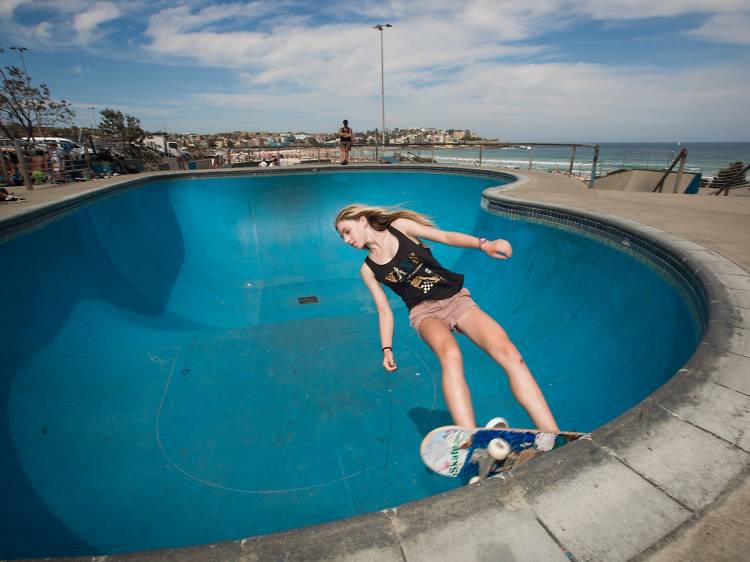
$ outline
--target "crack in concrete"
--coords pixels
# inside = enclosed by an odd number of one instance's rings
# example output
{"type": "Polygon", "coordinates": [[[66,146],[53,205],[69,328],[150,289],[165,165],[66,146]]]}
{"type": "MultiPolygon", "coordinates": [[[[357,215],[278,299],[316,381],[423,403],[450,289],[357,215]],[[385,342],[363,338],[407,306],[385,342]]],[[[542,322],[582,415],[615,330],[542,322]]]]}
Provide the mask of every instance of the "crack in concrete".
{"type": "Polygon", "coordinates": [[[572,552],[566,548],[562,542],[558,539],[542,520],[536,512],[534,512],[534,517],[537,522],[547,534],[555,543],[561,550],[566,557],[573,562],[578,562],[578,560],[572,552]]]}
{"type": "Polygon", "coordinates": [[[626,460],[622,458],[613,450],[592,440],[595,445],[606,454],[627,468],[642,479],[658,490],[693,516],[696,512],[696,511],[671,494],[659,484],[630,465],[626,460]]]}
{"type": "Polygon", "coordinates": [[[397,520],[398,514],[398,508],[390,508],[382,511],[388,519],[392,530],[396,537],[403,562],[408,562],[408,560],[404,548],[403,543],[402,536],[398,528],[398,524],[397,520]]]}
{"type": "MultiPolygon", "coordinates": [[[[721,436],[678,415],[661,404],[656,405],[677,419],[693,427],[726,443],[735,448],[750,454],[750,450],[747,450],[736,443],[721,436]]],[[[729,389],[743,396],[747,396],[731,388],[729,389]]],[[[744,431],[741,431],[740,437],[744,436],[744,431]]],[[[714,382],[718,386],[723,386],[718,384],[714,382]]]]}
{"type": "Polygon", "coordinates": [[[713,383],[725,389],[733,391],[743,396],[750,398],[750,394],[743,392],[714,380],[712,380],[713,383]]]}

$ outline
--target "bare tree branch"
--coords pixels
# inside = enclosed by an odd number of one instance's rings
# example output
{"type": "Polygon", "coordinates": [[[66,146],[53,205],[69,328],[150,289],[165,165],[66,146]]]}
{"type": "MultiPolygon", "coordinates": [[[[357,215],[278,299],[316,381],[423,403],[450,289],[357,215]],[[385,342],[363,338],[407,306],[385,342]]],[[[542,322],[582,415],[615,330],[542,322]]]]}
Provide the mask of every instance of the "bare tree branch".
{"type": "MultiPolygon", "coordinates": [[[[34,137],[34,125],[49,127],[61,122],[71,122],[75,114],[66,100],[57,101],[52,99],[49,88],[46,84],[41,84],[37,87],[32,86],[31,79],[22,69],[12,65],[0,67],[0,128],[6,136],[12,139],[34,137]]],[[[5,51],[0,47],[0,55],[5,51]]]]}

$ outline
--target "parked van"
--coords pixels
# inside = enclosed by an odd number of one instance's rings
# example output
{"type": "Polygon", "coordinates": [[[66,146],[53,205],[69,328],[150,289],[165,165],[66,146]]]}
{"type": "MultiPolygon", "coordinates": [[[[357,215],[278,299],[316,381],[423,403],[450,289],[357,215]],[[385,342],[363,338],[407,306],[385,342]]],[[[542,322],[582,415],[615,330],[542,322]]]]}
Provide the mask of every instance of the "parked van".
{"type": "Polygon", "coordinates": [[[165,156],[169,156],[177,158],[182,157],[186,158],[190,156],[188,152],[184,150],[180,147],[178,142],[172,140],[166,139],[163,134],[155,134],[144,138],[144,144],[165,156]]]}
{"type": "Polygon", "coordinates": [[[28,142],[47,147],[49,143],[54,142],[69,156],[73,159],[80,159],[85,157],[88,149],[82,145],[69,139],[60,137],[36,137],[32,139],[28,139],[28,142]]]}

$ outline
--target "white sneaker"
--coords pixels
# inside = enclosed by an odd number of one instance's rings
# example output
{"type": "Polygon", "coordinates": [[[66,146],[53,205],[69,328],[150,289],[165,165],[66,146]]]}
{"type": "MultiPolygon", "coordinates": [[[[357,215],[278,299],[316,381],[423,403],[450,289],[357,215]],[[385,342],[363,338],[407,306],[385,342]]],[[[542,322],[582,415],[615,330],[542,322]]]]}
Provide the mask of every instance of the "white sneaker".
{"type": "Polygon", "coordinates": [[[495,429],[503,429],[509,427],[506,419],[502,417],[496,417],[487,422],[484,428],[495,429]]]}
{"type": "Polygon", "coordinates": [[[541,452],[546,452],[551,450],[555,447],[556,435],[553,433],[547,433],[541,432],[536,435],[535,440],[535,448],[541,452]]]}

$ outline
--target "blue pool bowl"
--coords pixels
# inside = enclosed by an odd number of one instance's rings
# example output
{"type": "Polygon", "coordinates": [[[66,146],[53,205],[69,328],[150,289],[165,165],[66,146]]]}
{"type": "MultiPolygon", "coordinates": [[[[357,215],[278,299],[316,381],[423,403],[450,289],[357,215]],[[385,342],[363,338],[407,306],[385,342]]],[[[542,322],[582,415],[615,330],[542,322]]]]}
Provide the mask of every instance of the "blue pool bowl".
{"type": "MultiPolygon", "coordinates": [[[[409,325],[405,306],[390,294],[395,320],[394,349],[399,368],[393,375],[383,371],[376,310],[358,272],[365,254],[342,243],[332,223],[338,209],[349,203],[404,204],[434,217],[442,228],[510,240],[515,250],[511,261],[494,260],[476,250],[430,245],[446,267],[463,274],[476,302],[503,325],[528,362],[562,428],[589,432],[622,413],[659,387],[689,359],[702,334],[695,314],[677,286],[656,267],[583,234],[489,214],[480,208],[482,190],[502,183],[497,175],[380,171],[344,171],[151,181],[97,200],[0,242],[4,295],[0,302],[2,336],[0,458],[1,514],[0,557],[93,555],[208,543],[297,528],[391,507],[457,487],[463,483],[429,472],[419,460],[419,443],[428,430],[451,422],[442,394],[438,361],[409,325]]],[[[459,336],[478,421],[504,415],[514,427],[531,427],[531,421],[514,400],[502,370],[468,340],[459,336]]]]}

